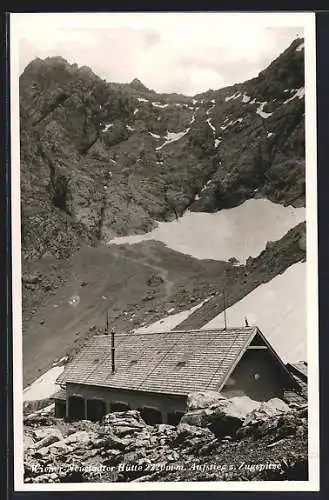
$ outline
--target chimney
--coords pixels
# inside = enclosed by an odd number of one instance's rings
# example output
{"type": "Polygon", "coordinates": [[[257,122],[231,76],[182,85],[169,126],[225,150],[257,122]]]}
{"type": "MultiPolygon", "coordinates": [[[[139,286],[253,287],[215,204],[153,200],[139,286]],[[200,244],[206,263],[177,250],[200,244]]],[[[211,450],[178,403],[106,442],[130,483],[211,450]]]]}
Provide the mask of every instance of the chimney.
{"type": "Polygon", "coordinates": [[[244,318],[245,324],[245,326],[248,327],[249,325],[247,317],[244,318]]]}
{"type": "Polygon", "coordinates": [[[115,352],[114,335],[115,333],[113,327],[111,330],[111,361],[112,373],[116,372],[115,371],[115,352]]]}

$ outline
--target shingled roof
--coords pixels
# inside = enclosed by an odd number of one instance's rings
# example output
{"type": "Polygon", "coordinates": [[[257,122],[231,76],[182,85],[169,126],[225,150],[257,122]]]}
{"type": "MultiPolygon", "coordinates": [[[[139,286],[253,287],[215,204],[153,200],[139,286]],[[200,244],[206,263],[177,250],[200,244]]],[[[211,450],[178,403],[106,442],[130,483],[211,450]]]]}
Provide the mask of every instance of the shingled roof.
{"type": "Polygon", "coordinates": [[[116,371],[112,374],[111,363],[111,337],[105,335],[92,337],[72,362],[68,364],[57,381],[62,384],[69,383],[161,393],[186,395],[193,391],[210,390],[220,390],[255,335],[260,333],[257,327],[184,331],[174,331],[158,333],[138,334],[115,334],[115,363],[116,371]]]}
{"type": "Polygon", "coordinates": [[[287,368],[295,375],[300,378],[304,381],[307,381],[307,363],[303,361],[299,362],[293,363],[287,363],[287,368]]]}

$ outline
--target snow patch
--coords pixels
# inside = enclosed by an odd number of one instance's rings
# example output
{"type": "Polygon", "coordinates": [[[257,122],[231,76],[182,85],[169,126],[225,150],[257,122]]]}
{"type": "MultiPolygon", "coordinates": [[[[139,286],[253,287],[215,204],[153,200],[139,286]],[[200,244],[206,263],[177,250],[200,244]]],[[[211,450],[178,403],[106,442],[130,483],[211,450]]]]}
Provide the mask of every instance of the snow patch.
{"type": "Polygon", "coordinates": [[[152,102],[152,105],[157,108],[165,108],[169,106],[169,104],[167,103],[163,104],[159,102],[152,102]]]}
{"type": "Polygon", "coordinates": [[[256,114],[260,115],[262,118],[266,119],[272,115],[274,113],[267,113],[263,111],[264,106],[268,103],[267,102],[266,100],[265,102],[259,103],[259,106],[256,111],[256,114]]]}
{"type": "MultiPolygon", "coordinates": [[[[306,325],[306,263],[299,262],[289,267],[284,273],[278,275],[267,283],[260,285],[238,302],[226,310],[228,326],[243,326],[245,317],[247,317],[250,326],[257,325],[276,351],[285,362],[292,362],[306,359],[306,340],[307,336],[306,325]]],[[[221,312],[201,329],[224,327],[224,316],[221,312]]]]}
{"type": "Polygon", "coordinates": [[[215,108],[215,104],[213,105],[209,108],[207,109],[206,114],[208,116],[209,116],[211,111],[215,108]]]}
{"type": "Polygon", "coordinates": [[[232,120],[225,125],[225,123],[227,119],[225,119],[224,124],[219,127],[223,130],[226,130],[227,128],[236,124],[237,123],[241,123],[243,120],[243,118],[239,117],[241,118],[235,119],[237,120],[232,120]]]}
{"type": "MultiPolygon", "coordinates": [[[[275,204],[268,200],[259,198],[247,200],[242,204],[234,208],[221,210],[215,213],[191,212],[187,211],[184,215],[177,220],[170,222],[160,222],[156,228],[149,233],[115,238],[109,241],[109,244],[134,244],[142,241],[153,240],[160,241],[173,250],[201,259],[227,260],[234,255],[242,264],[249,256],[256,257],[265,247],[267,242],[281,239],[288,231],[299,223],[305,220],[305,207],[297,208],[290,206],[285,207],[279,204],[275,204]]],[[[210,179],[206,185],[210,185],[210,179]]]]}
{"type": "Polygon", "coordinates": [[[211,179],[207,181],[207,182],[203,187],[201,191],[202,192],[203,192],[208,188],[212,181],[211,179]]]}
{"type": "Polygon", "coordinates": [[[294,95],[287,99],[283,104],[286,104],[291,101],[297,97],[300,99],[302,99],[304,97],[305,93],[305,89],[306,88],[302,87],[298,89],[292,89],[291,92],[295,92],[294,95]]]}
{"type": "Polygon", "coordinates": [[[182,322],[186,320],[189,316],[197,310],[201,308],[204,304],[210,300],[210,296],[200,303],[190,309],[182,311],[173,315],[167,316],[155,322],[148,326],[142,327],[135,330],[134,333],[142,334],[147,333],[154,333],[154,332],[158,333],[172,330],[173,329],[182,322]]]}
{"type": "Polygon", "coordinates": [[[174,132],[167,132],[167,135],[165,136],[166,140],[162,145],[157,147],[156,150],[160,150],[165,146],[170,143],[175,142],[179,140],[183,137],[189,132],[190,128],[187,128],[187,129],[181,132],[176,133],[174,132]]]}
{"type": "Polygon", "coordinates": [[[222,141],[221,139],[215,139],[215,142],[214,147],[217,148],[222,141]]]}
{"type": "Polygon", "coordinates": [[[141,97],[139,97],[136,99],[140,102],[149,102],[149,100],[141,97]]]}
{"type": "Polygon", "coordinates": [[[297,52],[302,51],[304,48],[304,42],[302,42],[296,49],[297,52]]]}
{"type": "Polygon", "coordinates": [[[225,100],[226,102],[233,99],[234,100],[240,97],[241,96],[241,92],[237,92],[233,94],[233,95],[225,97],[225,100]]]}
{"type": "Polygon", "coordinates": [[[108,123],[110,124],[105,124],[105,126],[102,130],[102,132],[106,132],[108,130],[112,127],[113,127],[114,124],[112,123],[108,123]]]}
{"type": "Polygon", "coordinates": [[[129,125],[126,125],[127,130],[132,132],[135,131],[135,128],[129,125]]]}
{"type": "Polygon", "coordinates": [[[210,117],[209,119],[208,117],[207,122],[208,124],[211,129],[212,129],[213,133],[216,133],[216,128],[212,125],[210,117]]]}
{"type": "Polygon", "coordinates": [[[152,137],[156,139],[160,139],[162,137],[160,135],[152,133],[153,132],[149,132],[149,133],[152,137]]]}
{"type": "Polygon", "coordinates": [[[139,112],[139,108],[137,108],[135,109],[133,114],[135,115],[139,112]]]}
{"type": "Polygon", "coordinates": [[[275,134],[272,132],[268,132],[267,135],[268,139],[269,138],[275,134]]]}
{"type": "Polygon", "coordinates": [[[251,97],[247,96],[249,95],[243,94],[242,101],[244,103],[248,103],[251,99],[251,97]]]}
{"type": "Polygon", "coordinates": [[[40,400],[48,398],[54,395],[59,389],[59,387],[56,383],[57,378],[61,375],[64,370],[65,366],[54,366],[48,371],[40,377],[23,391],[23,401],[29,401],[40,400]]]}

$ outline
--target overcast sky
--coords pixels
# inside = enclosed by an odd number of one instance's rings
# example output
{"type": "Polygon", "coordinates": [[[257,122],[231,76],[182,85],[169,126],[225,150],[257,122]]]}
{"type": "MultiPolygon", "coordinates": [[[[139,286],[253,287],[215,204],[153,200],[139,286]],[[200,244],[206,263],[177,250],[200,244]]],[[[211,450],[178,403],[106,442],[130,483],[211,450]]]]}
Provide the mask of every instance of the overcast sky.
{"type": "Polygon", "coordinates": [[[19,68],[21,73],[28,63],[36,57],[62,56],[71,63],[90,66],[95,73],[108,81],[129,82],[135,78],[140,79],[146,86],[159,92],[177,92],[192,95],[212,88],[216,89],[242,81],[255,76],[286,48],[298,36],[303,36],[303,27],[304,19],[302,14],[240,14],[206,13],[198,13],[78,14],[15,14],[12,19],[12,36],[17,36],[19,43],[19,68]]]}

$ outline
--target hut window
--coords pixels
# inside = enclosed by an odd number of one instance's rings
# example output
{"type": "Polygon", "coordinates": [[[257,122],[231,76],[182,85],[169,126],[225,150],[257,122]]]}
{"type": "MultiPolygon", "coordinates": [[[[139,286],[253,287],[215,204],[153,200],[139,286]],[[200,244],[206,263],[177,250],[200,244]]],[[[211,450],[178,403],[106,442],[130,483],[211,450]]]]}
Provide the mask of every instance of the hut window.
{"type": "Polygon", "coordinates": [[[141,409],[141,415],[143,419],[146,423],[150,425],[154,425],[160,423],[162,423],[162,415],[161,411],[157,408],[145,406],[141,409]]]}
{"type": "Polygon", "coordinates": [[[176,411],[167,414],[167,423],[170,425],[174,425],[174,426],[178,425],[181,419],[184,414],[183,412],[176,411]]]}
{"type": "Polygon", "coordinates": [[[84,419],[85,417],[85,405],[83,396],[75,395],[73,395],[68,398],[68,414],[69,418],[75,420],[84,419]]]}
{"type": "Polygon", "coordinates": [[[111,403],[110,407],[110,411],[113,412],[122,412],[127,411],[131,409],[130,405],[128,403],[120,401],[115,401],[111,403]]]}
{"type": "Polygon", "coordinates": [[[58,418],[64,418],[66,414],[66,401],[64,400],[55,400],[55,417],[58,418]]]}
{"type": "Polygon", "coordinates": [[[87,400],[87,419],[88,419],[92,421],[98,421],[102,419],[106,412],[106,406],[104,400],[99,398],[93,398],[87,400]]]}

